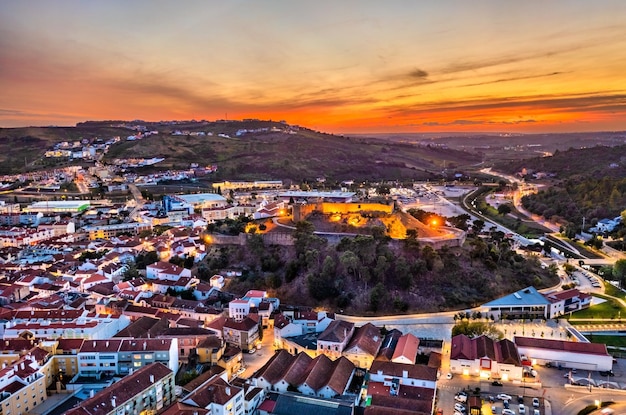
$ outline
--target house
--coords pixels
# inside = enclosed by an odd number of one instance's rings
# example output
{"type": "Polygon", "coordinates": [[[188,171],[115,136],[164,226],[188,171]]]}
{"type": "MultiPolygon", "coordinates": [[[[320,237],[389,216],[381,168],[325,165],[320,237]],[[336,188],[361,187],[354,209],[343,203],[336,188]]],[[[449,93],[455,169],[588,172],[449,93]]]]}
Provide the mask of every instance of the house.
{"type": "Polygon", "coordinates": [[[231,385],[219,376],[215,376],[207,382],[200,386],[189,394],[189,395],[182,399],[182,403],[188,405],[208,410],[210,414],[237,415],[244,415],[244,389],[231,385]]]}
{"type": "Polygon", "coordinates": [[[528,357],[533,363],[544,365],[549,363],[555,366],[580,369],[590,371],[608,371],[612,370],[613,364],[613,359],[607,350],[606,345],[598,343],[575,342],[569,341],[538,338],[519,337],[515,337],[514,341],[520,353],[528,357]]]}
{"type": "Polygon", "coordinates": [[[343,351],[342,355],[355,365],[357,368],[368,369],[376,357],[382,344],[383,338],[379,328],[370,323],[368,323],[356,329],[356,330],[350,341],[343,351]]]}
{"type": "Polygon", "coordinates": [[[355,370],[354,365],[348,360],[342,357],[333,361],[324,355],[313,358],[302,352],[295,356],[284,350],[276,352],[264,366],[257,371],[253,380],[255,385],[268,391],[286,392],[291,387],[295,387],[304,395],[328,398],[344,395],[350,384],[355,370]]]}
{"type": "Polygon", "coordinates": [[[317,340],[317,350],[318,354],[324,354],[333,359],[339,358],[352,337],[354,333],[354,324],[352,323],[340,320],[335,320],[320,334],[317,340]]]}
{"type": "Polygon", "coordinates": [[[465,335],[461,334],[453,337],[451,342],[450,363],[450,371],[453,373],[473,376],[477,376],[484,379],[522,380],[523,374],[523,369],[519,353],[514,343],[507,339],[496,341],[484,335],[476,338],[471,339],[465,335]]]}
{"type": "Polygon", "coordinates": [[[146,267],[146,277],[151,280],[160,280],[177,281],[183,277],[191,278],[191,272],[189,269],[183,268],[171,263],[167,262],[160,261],[155,263],[151,264],[146,267]]]}
{"type": "Polygon", "coordinates": [[[396,347],[391,359],[391,361],[395,363],[414,364],[416,363],[417,355],[419,348],[419,339],[413,335],[408,333],[401,336],[397,341],[396,347]]]}
{"type": "Polygon", "coordinates": [[[554,318],[564,314],[574,312],[588,307],[591,305],[592,295],[585,293],[583,293],[576,289],[571,289],[558,292],[543,295],[550,303],[550,307],[549,312],[550,318],[554,318]]]}
{"type": "Polygon", "coordinates": [[[250,314],[250,308],[255,305],[247,300],[241,299],[237,299],[230,302],[228,307],[229,313],[229,317],[237,321],[241,321],[250,314]]]}
{"type": "Polygon", "coordinates": [[[283,393],[273,396],[270,395],[259,407],[259,415],[284,414],[297,414],[306,415],[313,414],[336,415],[355,415],[354,402],[335,399],[329,399],[311,396],[304,396],[300,394],[288,392],[290,393],[283,393]]]}
{"type": "Polygon", "coordinates": [[[226,343],[220,338],[214,335],[209,335],[200,342],[198,344],[196,347],[196,353],[198,357],[198,363],[208,363],[214,366],[221,359],[224,353],[226,347],[226,343]]]}
{"type": "Polygon", "coordinates": [[[236,346],[245,351],[253,349],[259,338],[259,323],[248,316],[241,321],[237,321],[233,319],[226,319],[223,326],[223,337],[226,342],[235,346],[236,346]]]}

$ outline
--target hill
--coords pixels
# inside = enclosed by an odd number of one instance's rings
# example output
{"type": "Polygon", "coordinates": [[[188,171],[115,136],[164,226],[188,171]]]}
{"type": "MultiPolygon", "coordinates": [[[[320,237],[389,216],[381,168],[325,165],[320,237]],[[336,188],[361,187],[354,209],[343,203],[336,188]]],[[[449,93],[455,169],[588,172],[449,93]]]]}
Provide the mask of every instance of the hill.
{"type": "Polygon", "coordinates": [[[112,145],[103,160],[108,161],[115,158],[142,157],[164,157],[165,161],[154,167],[160,169],[172,169],[187,168],[190,163],[217,164],[219,170],[216,179],[269,179],[314,180],[320,176],[340,180],[378,180],[431,179],[439,177],[443,166],[452,169],[475,164],[481,160],[479,156],[461,151],[425,146],[414,143],[394,143],[377,138],[336,136],[272,121],[237,121],[154,123],[112,121],[83,123],[74,128],[38,128],[0,129],[0,149],[8,150],[0,157],[5,173],[24,171],[24,156],[29,168],[36,168],[32,163],[56,142],[92,137],[108,138],[119,135],[123,140],[112,145]],[[139,123],[147,130],[155,130],[160,133],[135,141],[126,141],[125,137],[134,133],[131,127],[139,123]],[[9,157],[20,162],[8,163],[9,157]]]}
{"type": "MultiPolygon", "coordinates": [[[[524,206],[532,212],[543,216],[548,219],[564,220],[573,224],[580,224],[584,216],[588,225],[594,225],[600,219],[618,216],[626,206],[626,145],[610,147],[599,146],[585,149],[572,149],[565,151],[558,151],[551,157],[535,158],[514,163],[498,164],[497,169],[512,175],[525,169],[528,173],[537,172],[549,173],[552,178],[544,183],[548,185],[546,189],[522,199],[524,206]]],[[[530,173],[527,178],[532,181],[530,173]]]]}

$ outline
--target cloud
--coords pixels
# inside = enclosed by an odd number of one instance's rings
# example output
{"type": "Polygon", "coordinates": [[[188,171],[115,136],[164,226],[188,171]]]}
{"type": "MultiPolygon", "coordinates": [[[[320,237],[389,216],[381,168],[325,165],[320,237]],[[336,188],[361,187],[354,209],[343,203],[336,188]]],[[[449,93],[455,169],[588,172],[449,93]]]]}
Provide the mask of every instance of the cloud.
{"type": "Polygon", "coordinates": [[[412,78],[416,78],[420,79],[428,77],[428,73],[425,71],[421,69],[417,68],[409,73],[409,76],[412,78]]]}

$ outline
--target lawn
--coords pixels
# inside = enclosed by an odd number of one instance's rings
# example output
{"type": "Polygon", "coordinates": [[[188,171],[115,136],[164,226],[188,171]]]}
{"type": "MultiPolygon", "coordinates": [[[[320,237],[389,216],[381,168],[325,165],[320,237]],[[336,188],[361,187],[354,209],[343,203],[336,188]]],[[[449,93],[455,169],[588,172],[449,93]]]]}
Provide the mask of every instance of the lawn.
{"type": "Polygon", "coordinates": [[[622,290],[607,282],[605,282],[605,294],[608,295],[625,300],[626,300],[626,293],[622,290]]]}
{"type": "Polygon", "coordinates": [[[612,335],[608,335],[590,334],[585,336],[593,343],[597,343],[606,344],[607,346],[622,347],[626,347],[626,336],[612,335]]]}
{"type": "Polygon", "coordinates": [[[619,312],[621,311],[623,316],[626,318],[626,309],[621,306],[610,299],[607,299],[607,301],[576,312],[572,314],[572,319],[571,323],[574,323],[574,320],[599,319],[616,319],[620,316],[619,312]]]}

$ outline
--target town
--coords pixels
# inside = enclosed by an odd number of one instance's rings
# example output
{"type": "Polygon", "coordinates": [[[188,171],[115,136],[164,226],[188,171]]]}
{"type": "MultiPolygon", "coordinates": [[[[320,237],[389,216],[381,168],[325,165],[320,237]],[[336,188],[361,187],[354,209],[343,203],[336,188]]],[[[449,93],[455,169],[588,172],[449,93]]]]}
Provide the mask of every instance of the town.
{"type": "MultiPolygon", "coordinates": [[[[0,405],[4,415],[41,414],[103,415],[108,414],[351,414],[527,414],[561,414],[568,404],[577,409],[589,397],[598,408],[626,384],[625,363],[613,356],[604,344],[592,343],[563,317],[587,309],[602,297],[601,276],[568,261],[554,248],[543,253],[541,262],[559,274],[559,285],[538,290],[532,285],[465,311],[366,317],[351,316],[339,310],[285,302],[270,290],[252,289],[239,295],[225,290],[246,271],[232,266],[210,275],[201,263],[219,254],[221,246],[246,245],[253,235],[261,235],[265,243],[292,246],[297,225],[319,211],[333,222],[352,212],[360,215],[418,208],[434,212],[443,218],[470,212],[466,220],[484,218],[451,200],[460,193],[471,193],[475,186],[416,184],[411,188],[369,187],[355,193],[347,181],[342,189],[321,191],[286,185],[279,180],[213,182],[210,192],[178,192],[150,198],[151,181],[189,179],[199,167],[195,164],[184,176],[153,174],[148,181],[124,170],[142,163],[128,160],[85,170],[73,167],[4,179],[29,183],[10,192],[0,206],[1,309],[3,342],[0,405]],[[124,194],[126,201],[81,196],[96,187],[112,195],[124,194]],[[228,236],[214,230],[246,217],[240,229],[228,236]]],[[[435,218],[429,226],[419,230],[419,241],[436,249],[464,245],[466,232],[452,226],[438,226],[435,218]]],[[[502,227],[502,234],[526,256],[535,257],[542,253],[524,248],[535,243],[502,227]]],[[[64,142],[45,157],[77,157],[64,142]]],[[[79,157],[97,157],[94,148],[105,152],[108,140],[100,147],[87,145],[79,157]]],[[[606,325],[607,332],[626,329],[619,318],[606,325]]],[[[317,232],[325,238],[337,238],[336,232],[317,232]]],[[[359,220],[352,217],[350,230],[357,229],[359,220]]],[[[201,175],[216,171],[219,166],[211,165],[201,175]]],[[[502,203],[501,196],[492,198],[495,208],[502,203]]]]}

